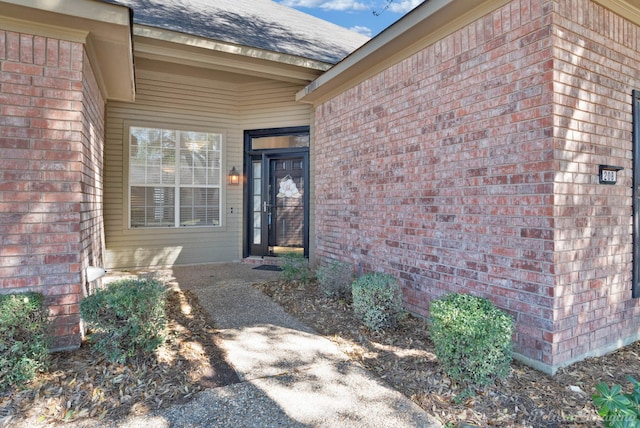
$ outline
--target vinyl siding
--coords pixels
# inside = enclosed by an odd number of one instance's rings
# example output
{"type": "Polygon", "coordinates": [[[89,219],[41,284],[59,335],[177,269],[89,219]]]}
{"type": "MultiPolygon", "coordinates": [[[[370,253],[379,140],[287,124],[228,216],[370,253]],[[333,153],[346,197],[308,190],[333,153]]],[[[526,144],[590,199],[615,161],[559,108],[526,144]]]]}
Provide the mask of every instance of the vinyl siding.
{"type": "Polygon", "coordinates": [[[240,172],[243,164],[243,131],[247,129],[308,125],[310,121],[310,107],[294,101],[295,94],[302,86],[284,82],[264,81],[242,85],[146,70],[137,70],[137,93],[135,103],[110,102],[107,106],[107,135],[105,155],[105,220],[106,268],[143,267],[235,261],[242,257],[243,201],[243,186],[226,186],[226,174],[234,165],[240,172]],[[224,137],[222,169],[223,173],[222,188],[221,227],[171,228],[132,229],[128,227],[128,200],[127,133],[128,126],[156,126],[222,133],[224,137]]]}
{"type": "Polygon", "coordinates": [[[294,101],[296,92],[302,89],[303,86],[282,82],[265,81],[248,85],[244,85],[239,93],[238,107],[240,114],[240,125],[242,130],[298,126],[308,126],[310,123],[311,107],[294,101]]]}

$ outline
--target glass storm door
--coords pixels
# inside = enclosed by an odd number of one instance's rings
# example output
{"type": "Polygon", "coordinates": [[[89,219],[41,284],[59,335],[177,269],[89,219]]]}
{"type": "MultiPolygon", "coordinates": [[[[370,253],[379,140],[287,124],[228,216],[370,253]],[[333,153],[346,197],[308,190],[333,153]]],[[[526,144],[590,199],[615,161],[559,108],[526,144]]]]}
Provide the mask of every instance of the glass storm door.
{"type": "Polygon", "coordinates": [[[307,155],[303,153],[288,153],[286,154],[265,154],[251,157],[251,175],[249,185],[250,225],[249,223],[250,256],[277,256],[292,252],[298,252],[306,255],[307,241],[307,177],[307,155]]]}
{"type": "Polygon", "coordinates": [[[309,230],[309,188],[309,157],[310,135],[308,126],[249,130],[244,132],[246,184],[245,193],[245,207],[246,219],[244,232],[245,240],[244,256],[277,256],[292,252],[297,252],[308,256],[309,230]]]}

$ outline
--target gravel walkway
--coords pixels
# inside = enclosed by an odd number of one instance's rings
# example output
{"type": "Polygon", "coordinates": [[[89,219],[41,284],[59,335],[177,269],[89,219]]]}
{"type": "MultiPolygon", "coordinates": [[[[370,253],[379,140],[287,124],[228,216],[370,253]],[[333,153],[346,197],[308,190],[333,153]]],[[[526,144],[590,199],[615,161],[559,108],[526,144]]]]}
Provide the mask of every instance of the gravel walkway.
{"type": "MultiPolygon", "coordinates": [[[[228,360],[240,377],[241,383],[203,391],[186,405],[173,406],[143,417],[132,417],[111,426],[135,428],[168,427],[441,427],[439,423],[403,395],[389,387],[338,350],[334,344],[284,312],[282,308],[252,286],[254,282],[274,280],[278,278],[277,272],[255,270],[252,265],[236,263],[182,267],[154,272],[159,279],[176,281],[181,288],[192,290],[209,313],[222,337],[221,347],[226,351],[228,360]]],[[[99,422],[84,421],[71,426],[80,427],[104,427],[99,422]]]]}

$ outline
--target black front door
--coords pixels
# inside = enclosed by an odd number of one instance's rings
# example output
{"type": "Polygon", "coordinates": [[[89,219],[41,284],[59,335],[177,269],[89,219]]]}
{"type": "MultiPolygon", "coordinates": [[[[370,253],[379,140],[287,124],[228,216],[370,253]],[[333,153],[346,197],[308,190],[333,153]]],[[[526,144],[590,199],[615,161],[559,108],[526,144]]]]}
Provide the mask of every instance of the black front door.
{"type": "Polygon", "coordinates": [[[301,147],[278,147],[261,150],[248,150],[246,156],[247,186],[247,220],[246,224],[247,256],[277,256],[292,252],[308,255],[308,149],[301,147]]]}

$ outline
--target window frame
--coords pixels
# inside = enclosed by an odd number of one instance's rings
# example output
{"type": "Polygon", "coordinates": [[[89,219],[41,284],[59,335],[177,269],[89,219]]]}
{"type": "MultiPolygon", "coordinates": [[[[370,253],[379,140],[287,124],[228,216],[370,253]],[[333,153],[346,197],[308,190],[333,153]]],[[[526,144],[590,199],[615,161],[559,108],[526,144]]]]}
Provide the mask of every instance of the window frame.
{"type": "Polygon", "coordinates": [[[197,127],[187,127],[168,123],[140,122],[125,122],[123,139],[124,151],[123,155],[124,177],[124,188],[127,198],[122,202],[126,211],[127,230],[151,231],[160,229],[169,230],[200,230],[204,228],[217,230],[225,228],[224,215],[225,211],[224,204],[224,194],[226,187],[225,173],[226,169],[226,133],[219,130],[197,127]],[[166,131],[176,132],[176,141],[175,172],[176,178],[173,184],[166,186],[162,184],[155,185],[147,184],[137,185],[132,183],[131,149],[132,137],[132,131],[136,128],[154,129],[166,131]],[[180,183],[180,159],[179,154],[180,134],[185,132],[206,133],[218,136],[220,141],[219,156],[219,176],[217,185],[184,185],[180,183]],[[174,194],[173,209],[175,214],[172,225],[152,226],[145,225],[137,226],[132,225],[132,187],[165,187],[173,189],[174,194]],[[182,207],[180,203],[180,197],[181,189],[196,189],[194,188],[213,189],[218,189],[218,224],[182,224],[180,217],[180,211],[182,207]]]}
{"type": "Polygon", "coordinates": [[[633,183],[632,194],[633,236],[633,254],[632,277],[632,298],[636,299],[640,297],[640,90],[632,90],[632,141],[633,183]]]}

